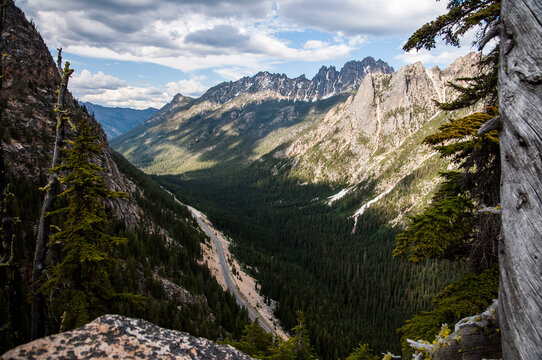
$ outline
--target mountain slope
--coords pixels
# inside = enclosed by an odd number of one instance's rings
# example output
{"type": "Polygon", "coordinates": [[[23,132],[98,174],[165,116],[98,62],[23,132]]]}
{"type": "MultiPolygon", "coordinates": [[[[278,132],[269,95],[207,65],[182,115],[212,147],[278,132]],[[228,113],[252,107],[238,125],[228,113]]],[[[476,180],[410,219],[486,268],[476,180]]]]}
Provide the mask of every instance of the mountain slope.
{"type": "Polygon", "coordinates": [[[438,68],[426,69],[419,63],[405,67],[392,74],[387,73],[392,69],[382,64],[375,66],[363,66],[364,72],[359,71],[365,62],[375,63],[373,58],[367,58],[362,62],[348,62],[339,74],[332,68],[323,68],[310,82],[304,78],[289,79],[282,75],[259,73],[253,77],[218,85],[196,100],[178,96],[153,118],[126,134],[113,140],[112,145],[138,167],[147,172],[158,174],[181,174],[199,170],[205,170],[222,172],[244,166],[268,154],[292,165],[291,175],[304,181],[337,184],[354,184],[387,174],[386,185],[395,183],[432,155],[428,148],[418,145],[424,137],[436,129],[449,114],[439,112],[434,100],[445,101],[451,90],[446,88],[446,84],[455,79],[473,74],[477,55],[472,53],[443,70],[438,68]],[[307,97],[304,91],[296,96],[291,89],[314,89],[325,88],[320,100],[304,101],[307,97]],[[349,78],[347,89],[359,83],[357,90],[339,92],[345,78],[349,78]],[[402,157],[403,163],[397,163],[400,151],[410,145],[411,154],[402,157]]]}
{"type": "MultiPolygon", "coordinates": [[[[474,73],[477,55],[472,54],[458,60],[446,69],[425,69],[419,64],[409,65],[392,74],[379,72],[367,74],[359,83],[359,88],[307,102],[302,95],[292,99],[293,94],[265,84],[277,84],[281,76],[262,73],[253,78],[219,85],[213,90],[222,89],[221,95],[171,102],[169,113],[152,119],[113,141],[113,145],[138,167],[150,173],[160,174],[154,178],[185,201],[205,211],[213,223],[233,239],[233,253],[244,262],[261,285],[261,293],[277,302],[276,314],[285,328],[295,326],[295,310],[304,310],[315,349],[324,360],[345,357],[358,342],[368,343],[379,352],[398,351],[399,340],[395,330],[407,319],[431,306],[429,299],[463,272],[461,264],[426,262],[415,266],[391,258],[395,235],[408,215],[415,214],[430,200],[441,171],[447,169],[448,163],[422,144],[424,137],[434,132],[450,117],[462,115],[457,113],[439,112],[433,100],[442,100],[454,95],[444,86],[447,82],[474,73]]],[[[300,85],[309,80],[298,77],[300,85]]]]}
{"type": "MultiPolygon", "coordinates": [[[[201,254],[201,246],[209,240],[199,229],[186,208],[177,204],[173,198],[152,180],[131,165],[108,146],[104,132],[97,122],[67,93],[65,98],[70,118],[76,127],[80,120],[85,117],[97,127],[100,141],[105,143],[99,156],[93,160],[104,169],[103,174],[109,189],[127,192],[128,197],[109,201],[106,205],[111,222],[106,231],[129,239],[127,245],[119,247],[115,255],[119,259],[110,281],[118,292],[131,292],[144,295],[147,300],[144,308],[136,308],[127,303],[118,303],[108,310],[116,313],[144,318],[161,325],[212,338],[238,336],[247,320],[246,312],[240,309],[232,296],[224,292],[205,266],[198,264],[201,254]]],[[[59,73],[43,40],[32,24],[28,22],[12,0],[8,0],[2,7],[1,28],[2,56],[0,140],[0,193],[9,188],[13,195],[12,199],[1,196],[3,236],[3,245],[0,251],[1,270],[0,307],[0,352],[29,340],[30,316],[29,287],[38,220],[43,194],[40,190],[45,184],[54,144],[56,90],[60,82],[59,73]],[[9,229],[13,230],[13,241],[6,239],[9,229]]],[[[57,333],[62,314],[47,312],[46,333],[57,333]]],[[[56,247],[49,247],[48,265],[58,260],[59,252],[56,247]]],[[[64,220],[57,216],[50,216],[51,224],[62,228],[64,220]]],[[[72,128],[65,126],[65,138],[72,139],[74,135],[72,128]]]]}
{"type": "Polygon", "coordinates": [[[285,128],[297,132],[308,124],[307,119],[319,117],[330,107],[339,102],[343,101],[346,96],[344,91],[355,88],[369,72],[390,73],[393,69],[380,60],[376,61],[372,58],[367,58],[361,61],[348,62],[339,73],[333,67],[329,68],[323,67],[317,75],[310,81],[303,76],[291,80],[284,75],[261,72],[252,77],[246,77],[234,82],[222,83],[210,89],[198,99],[191,99],[179,95],[161,111],[152,118],[131,131],[112,141],[112,145],[122,152],[130,161],[146,171],[157,173],[179,173],[189,170],[207,168],[216,163],[209,158],[220,158],[221,162],[227,161],[232,166],[239,162],[245,162],[261,156],[261,152],[267,150],[258,148],[259,143],[274,130],[285,128]],[[162,163],[155,167],[153,163],[162,163]]]}
{"type": "Polygon", "coordinates": [[[115,108],[102,106],[88,102],[82,102],[81,104],[85,106],[90,114],[93,114],[96,119],[101,125],[109,139],[111,139],[130,130],[142,122],[152,117],[159,109],[149,108],[142,110],[115,107],[115,108]]]}

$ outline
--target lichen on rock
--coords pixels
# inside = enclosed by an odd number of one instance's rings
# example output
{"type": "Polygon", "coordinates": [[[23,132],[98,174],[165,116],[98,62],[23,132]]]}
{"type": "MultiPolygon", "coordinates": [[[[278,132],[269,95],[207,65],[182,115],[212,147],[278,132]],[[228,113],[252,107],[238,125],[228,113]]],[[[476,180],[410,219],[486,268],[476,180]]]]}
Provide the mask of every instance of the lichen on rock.
{"type": "Polygon", "coordinates": [[[248,360],[253,359],[228,345],[219,345],[209,340],[192,336],[182,332],[161,328],[144,320],[128,318],[117,315],[105,315],[84,326],[75,330],[42,338],[12,349],[0,357],[1,360],[14,359],[106,359],[112,358],[119,359],[207,359],[248,360]]]}

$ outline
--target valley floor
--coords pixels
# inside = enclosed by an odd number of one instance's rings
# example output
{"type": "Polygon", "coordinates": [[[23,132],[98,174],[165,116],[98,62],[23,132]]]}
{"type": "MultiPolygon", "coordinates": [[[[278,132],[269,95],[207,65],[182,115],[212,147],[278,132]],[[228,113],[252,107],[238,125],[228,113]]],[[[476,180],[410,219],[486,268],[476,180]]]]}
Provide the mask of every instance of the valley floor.
{"type": "MultiPolygon", "coordinates": [[[[237,289],[246,303],[257,313],[260,320],[265,322],[267,326],[272,328],[277,335],[284,340],[288,340],[288,335],[281,327],[278,320],[273,314],[275,302],[271,300],[271,305],[266,304],[262,295],[260,295],[255,279],[246,273],[229,250],[230,241],[221,232],[214,228],[212,224],[204,214],[192,207],[187,206],[194,217],[204,223],[207,229],[202,226],[202,231],[210,230],[219,242],[227,262],[230,273],[237,289]]],[[[210,241],[209,243],[203,246],[203,258],[202,262],[205,263],[222,287],[227,291],[227,282],[223,273],[219,257],[219,252],[214,241],[210,241]]]]}

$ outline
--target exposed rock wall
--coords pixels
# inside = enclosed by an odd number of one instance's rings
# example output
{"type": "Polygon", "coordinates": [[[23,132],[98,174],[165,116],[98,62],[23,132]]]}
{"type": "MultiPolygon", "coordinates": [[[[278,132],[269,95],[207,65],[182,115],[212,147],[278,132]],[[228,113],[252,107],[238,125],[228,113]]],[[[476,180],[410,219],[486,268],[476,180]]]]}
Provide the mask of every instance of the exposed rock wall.
{"type": "MultiPolygon", "coordinates": [[[[421,63],[405,66],[393,74],[368,74],[361,83],[356,94],[351,96],[346,102],[337,106],[330,111],[322,122],[292,143],[286,153],[288,157],[296,159],[298,172],[315,181],[323,180],[356,182],[381,174],[385,169],[379,168],[379,163],[390,150],[397,149],[411,136],[434,118],[440,112],[435,101],[449,101],[453,96],[446,84],[461,77],[473,76],[477,69],[476,65],[479,55],[472,53],[457,60],[443,71],[438,68],[425,69],[421,63]],[[343,166],[335,159],[342,159],[343,166]]],[[[432,153],[425,148],[418,146],[410,159],[417,164],[432,153]]]]}
{"type": "Polygon", "coordinates": [[[252,358],[228,345],[219,345],[206,339],[198,338],[182,332],[164,329],[143,320],[128,318],[116,315],[105,315],[84,326],[75,330],[42,338],[12,349],[0,357],[1,360],[16,359],[115,359],[207,359],[248,360],[252,358]]]}
{"type": "MultiPolygon", "coordinates": [[[[1,120],[0,124],[1,134],[0,140],[4,159],[4,168],[8,176],[31,179],[37,186],[43,186],[50,166],[53,151],[56,120],[54,109],[57,95],[56,91],[60,83],[60,76],[55,63],[41,36],[32,23],[27,21],[22,11],[14,5],[13,0],[7,0],[4,9],[4,20],[1,34],[3,47],[2,68],[3,79],[0,97],[1,120]]],[[[99,140],[106,144],[102,149],[102,156],[95,161],[105,169],[106,182],[112,190],[122,191],[132,194],[137,191],[134,184],[120,172],[112,158],[112,152],[107,143],[106,134],[95,120],[92,125],[98,126],[99,140]]],[[[109,203],[114,210],[128,225],[133,226],[141,216],[142,211],[130,201],[119,199],[109,203]]],[[[71,119],[75,124],[81,117],[86,116],[70,93],[66,92],[65,103],[71,119]]],[[[65,138],[69,139],[74,136],[72,129],[65,125],[65,138]]]]}

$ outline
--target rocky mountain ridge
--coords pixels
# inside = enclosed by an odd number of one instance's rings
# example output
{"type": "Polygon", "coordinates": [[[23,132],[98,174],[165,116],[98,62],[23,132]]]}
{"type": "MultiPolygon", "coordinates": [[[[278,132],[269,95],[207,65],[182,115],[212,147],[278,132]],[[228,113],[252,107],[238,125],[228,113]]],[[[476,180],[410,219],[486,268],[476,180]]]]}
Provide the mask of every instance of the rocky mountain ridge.
{"type": "Polygon", "coordinates": [[[303,75],[293,79],[289,78],[284,74],[273,74],[266,71],[260,72],[252,77],[246,77],[233,82],[224,82],[208,90],[198,101],[210,101],[219,104],[223,104],[242,93],[256,93],[264,91],[269,91],[290,100],[314,101],[327,98],[345,91],[357,88],[365,76],[370,73],[379,73],[388,74],[393,72],[393,68],[381,60],[376,61],[373,57],[367,57],[360,61],[348,61],[339,72],[334,66],[327,67],[323,65],[311,81],[303,75]]]}

